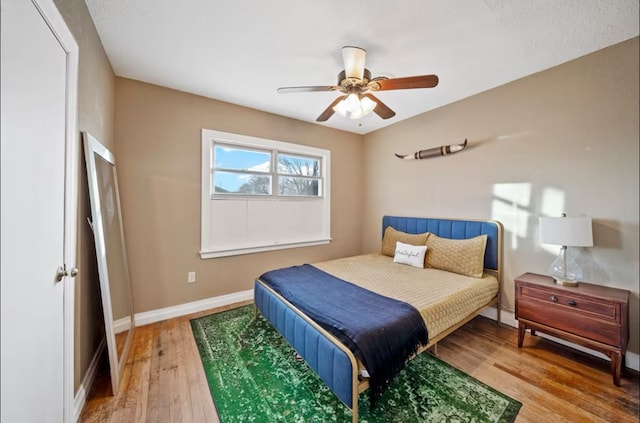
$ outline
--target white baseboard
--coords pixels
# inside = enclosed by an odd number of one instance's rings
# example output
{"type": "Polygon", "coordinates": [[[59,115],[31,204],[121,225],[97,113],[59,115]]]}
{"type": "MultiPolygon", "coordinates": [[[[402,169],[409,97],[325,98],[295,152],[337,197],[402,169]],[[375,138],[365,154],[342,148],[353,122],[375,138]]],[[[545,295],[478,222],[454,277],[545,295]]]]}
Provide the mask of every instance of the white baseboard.
{"type": "Polygon", "coordinates": [[[129,330],[131,326],[131,316],[127,316],[122,318],[121,318],[113,322],[113,329],[115,334],[118,334],[129,330]]]}
{"type": "Polygon", "coordinates": [[[239,302],[253,299],[253,289],[215,297],[214,297],[170,307],[139,313],[136,313],[134,317],[136,326],[146,325],[171,318],[178,317],[206,310],[228,305],[239,302]]]}
{"type": "MultiPolygon", "coordinates": [[[[549,335],[540,332],[536,332],[539,336],[586,353],[610,361],[609,357],[597,351],[589,349],[549,335]]],[[[625,367],[636,371],[640,371],[640,357],[638,354],[627,351],[625,357],[625,367]]],[[[501,313],[501,323],[517,328],[518,327],[518,323],[513,312],[502,310],[501,313]]],[[[495,307],[488,307],[480,314],[483,316],[497,321],[497,311],[495,307]]]]}
{"type": "Polygon", "coordinates": [[[106,339],[103,338],[94,355],[87,371],[75,396],[73,403],[73,421],[77,422],[87,399],[87,395],[94,383],[100,358],[106,346],[106,339]]]}

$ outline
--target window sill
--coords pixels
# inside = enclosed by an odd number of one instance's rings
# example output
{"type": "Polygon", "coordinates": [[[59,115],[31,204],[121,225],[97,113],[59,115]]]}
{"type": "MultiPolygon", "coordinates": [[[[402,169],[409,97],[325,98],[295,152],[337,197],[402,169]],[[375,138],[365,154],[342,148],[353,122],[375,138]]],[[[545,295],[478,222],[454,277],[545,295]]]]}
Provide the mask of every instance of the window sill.
{"type": "Polygon", "coordinates": [[[312,246],[325,245],[331,243],[331,238],[327,238],[325,239],[321,239],[309,241],[295,242],[287,242],[251,247],[244,247],[232,249],[204,250],[199,252],[201,259],[206,259],[242,255],[277,250],[312,246]]]}

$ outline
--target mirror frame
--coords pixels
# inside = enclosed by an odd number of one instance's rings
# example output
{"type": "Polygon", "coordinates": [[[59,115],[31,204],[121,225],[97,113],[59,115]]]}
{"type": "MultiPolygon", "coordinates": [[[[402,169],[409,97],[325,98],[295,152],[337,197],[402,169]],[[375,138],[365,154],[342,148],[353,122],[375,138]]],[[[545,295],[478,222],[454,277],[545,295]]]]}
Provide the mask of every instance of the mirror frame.
{"type": "Polygon", "coordinates": [[[114,155],[94,137],[87,132],[82,132],[83,138],[92,216],[91,226],[94,237],[104,316],[106,344],[107,344],[113,395],[117,394],[135,329],[135,324],[125,244],[115,159],[114,155]],[[123,258],[123,274],[128,295],[130,316],[130,326],[119,358],[116,341],[115,324],[113,317],[112,302],[107,262],[107,256],[102,209],[102,198],[100,198],[99,184],[95,159],[96,155],[108,162],[113,168],[115,202],[116,210],[120,225],[120,236],[123,258]]]}

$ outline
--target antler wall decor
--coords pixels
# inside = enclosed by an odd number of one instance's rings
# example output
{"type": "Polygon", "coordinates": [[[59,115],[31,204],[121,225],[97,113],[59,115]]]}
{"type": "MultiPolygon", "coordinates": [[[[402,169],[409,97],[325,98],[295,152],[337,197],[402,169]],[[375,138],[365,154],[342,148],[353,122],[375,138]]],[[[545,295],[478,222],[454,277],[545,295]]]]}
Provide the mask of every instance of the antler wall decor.
{"type": "Polygon", "coordinates": [[[395,156],[399,158],[404,160],[425,159],[434,157],[443,156],[456,153],[463,150],[467,145],[467,139],[465,139],[464,143],[460,144],[443,145],[443,146],[427,149],[418,151],[413,154],[402,155],[395,153],[395,156]]]}

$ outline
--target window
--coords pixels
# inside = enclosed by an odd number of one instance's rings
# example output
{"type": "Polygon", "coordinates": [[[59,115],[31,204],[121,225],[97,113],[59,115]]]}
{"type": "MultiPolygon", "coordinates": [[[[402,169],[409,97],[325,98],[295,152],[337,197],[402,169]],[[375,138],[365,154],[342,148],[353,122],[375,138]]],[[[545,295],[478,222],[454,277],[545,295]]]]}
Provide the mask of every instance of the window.
{"type": "Polygon", "coordinates": [[[243,254],[279,249],[325,244],[330,242],[330,202],[329,187],[330,151],[291,143],[202,129],[202,197],[201,258],[209,258],[243,254]]]}
{"type": "Polygon", "coordinates": [[[229,194],[238,195],[310,196],[315,197],[322,196],[321,188],[322,176],[321,171],[322,157],[307,157],[281,152],[276,149],[268,150],[258,150],[240,146],[220,143],[213,140],[213,164],[212,173],[214,189],[212,195],[217,196],[229,194]]]}
{"type": "Polygon", "coordinates": [[[277,178],[278,195],[305,196],[321,196],[321,179],[320,170],[321,158],[303,157],[284,154],[278,154],[277,165],[277,178]]]}
{"type": "Polygon", "coordinates": [[[272,193],[271,151],[260,151],[223,144],[219,144],[214,141],[213,146],[213,177],[214,195],[225,194],[268,195],[272,193]]]}

